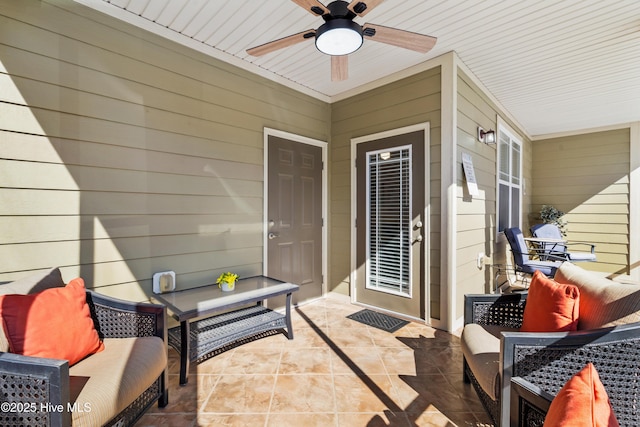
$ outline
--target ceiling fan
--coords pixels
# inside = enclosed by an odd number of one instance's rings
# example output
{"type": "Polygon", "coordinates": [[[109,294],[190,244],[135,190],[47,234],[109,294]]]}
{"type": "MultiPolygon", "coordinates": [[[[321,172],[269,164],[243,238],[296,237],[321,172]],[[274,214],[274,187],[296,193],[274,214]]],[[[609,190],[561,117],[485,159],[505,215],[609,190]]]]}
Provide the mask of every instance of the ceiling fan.
{"type": "Polygon", "coordinates": [[[314,38],[317,49],[323,53],[331,56],[331,71],[332,81],[339,81],[348,79],[348,64],[347,55],[356,51],[362,45],[364,37],[375,41],[424,53],[429,52],[438,40],[434,37],[408,31],[372,24],[360,25],[352,20],[357,16],[363,17],[384,0],[354,0],[350,2],[339,0],[333,1],[326,6],[318,0],[291,0],[295,3],[316,16],[321,16],[325,22],[317,29],[311,29],[247,49],[248,54],[254,56],[261,56],[292,45],[314,38]]]}

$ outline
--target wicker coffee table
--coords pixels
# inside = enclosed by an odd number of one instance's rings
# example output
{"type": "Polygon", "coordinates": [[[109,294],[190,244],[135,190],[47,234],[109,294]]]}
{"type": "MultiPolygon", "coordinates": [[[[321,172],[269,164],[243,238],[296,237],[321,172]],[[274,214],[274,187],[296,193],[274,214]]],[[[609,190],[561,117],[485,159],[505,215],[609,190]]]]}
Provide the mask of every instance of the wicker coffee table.
{"type": "Polygon", "coordinates": [[[180,385],[188,384],[189,362],[200,362],[214,355],[216,351],[231,343],[263,332],[286,328],[288,338],[293,339],[290,308],[292,293],[298,290],[299,286],[263,276],[256,276],[238,280],[233,291],[223,293],[216,284],[153,296],[160,302],[166,305],[172,316],[180,322],[180,326],[168,330],[168,343],[180,353],[180,385]],[[279,295],[286,295],[285,315],[262,306],[264,300],[279,295]]]}

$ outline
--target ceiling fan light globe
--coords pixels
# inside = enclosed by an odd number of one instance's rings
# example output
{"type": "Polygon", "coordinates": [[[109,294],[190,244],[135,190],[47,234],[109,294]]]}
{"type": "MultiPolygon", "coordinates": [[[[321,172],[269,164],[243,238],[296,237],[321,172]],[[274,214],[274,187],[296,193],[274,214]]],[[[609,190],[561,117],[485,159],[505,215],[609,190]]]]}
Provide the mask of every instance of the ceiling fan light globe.
{"type": "Polygon", "coordinates": [[[316,32],[316,38],[315,43],[318,50],[323,53],[334,56],[337,55],[346,55],[354,52],[359,49],[363,42],[362,27],[356,23],[348,19],[333,19],[322,25],[316,32]]]}

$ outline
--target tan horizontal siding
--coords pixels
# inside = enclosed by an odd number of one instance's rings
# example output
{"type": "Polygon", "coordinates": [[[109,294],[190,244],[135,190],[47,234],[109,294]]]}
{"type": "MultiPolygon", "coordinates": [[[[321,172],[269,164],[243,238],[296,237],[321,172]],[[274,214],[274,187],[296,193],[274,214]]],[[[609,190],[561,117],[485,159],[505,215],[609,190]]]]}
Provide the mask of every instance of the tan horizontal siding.
{"type": "MultiPolygon", "coordinates": [[[[596,203],[592,200],[588,203],[584,203],[571,209],[567,209],[573,217],[579,216],[583,214],[600,214],[602,215],[629,214],[629,205],[625,202],[621,202],[613,204],[601,203],[596,203]]],[[[555,206],[569,206],[566,198],[563,200],[556,200],[559,202],[555,206]]],[[[604,216],[601,221],[606,223],[604,216]]]]}
{"type": "MultiPolygon", "coordinates": [[[[116,262],[122,260],[123,253],[122,248],[126,248],[129,254],[127,261],[172,256],[186,256],[205,257],[210,254],[218,259],[225,253],[232,254],[236,251],[261,249],[262,241],[261,236],[254,233],[238,233],[231,238],[229,234],[219,233],[205,236],[195,235],[181,235],[117,238],[82,240],[60,241],[55,242],[47,241],[35,243],[26,243],[17,251],[8,245],[1,246],[0,251],[3,261],[10,265],[17,271],[28,270],[32,261],[23,256],[26,252],[46,265],[67,266],[77,264],[79,252],[92,253],[92,262],[97,263],[116,262]]],[[[209,261],[207,268],[212,266],[209,261]]]]}
{"type": "MultiPolygon", "coordinates": [[[[87,78],[93,70],[109,74],[128,83],[157,88],[179,88],[179,91],[163,90],[158,96],[168,96],[172,92],[189,97],[205,99],[213,103],[223,99],[222,105],[237,111],[246,106],[251,107],[250,114],[256,109],[267,111],[273,106],[281,110],[317,119],[325,113],[326,105],[293,90],[283,88],[268,80],[247,78],[247,74],[230,65],[182,47],[127,24],[86,9],[86,18],[63,11],[45,2],[40,2],[36,8],[32,4],[16,5],[2,5],[7,16],[0,15],[0,25],[5,31],[11,47],[38,54],[38,58],[17,61],[24,65],[18,70],[54,69],[43,62],[49,59],[61,61],[50,75],[61,80],[59,85],[73,87],[87,80],[87,87],[112,94],[116,90],[123,99],[139,98],[140,89],[129,91],[127,84],[118,84],[121,80],[100,81],[87,78]],[[275,88],[278,93],[278,98],[266,98],[275,88]],[[23,19],[11,20],[11,13],[19,14],[23,19]],[[24,33],[23,22],[29,26],[29,33],[24,33]],[[299,110],[292,105],[300,105],[299,110]]],[[[160,102],[166,106],[166,99],[160,102]]]]}
{"type": "MultiPolygon", "coordinates": [[[[504,258],[504,254],[493,254],[496,235],[496,146],[482,143],[477,140],[477,129],[480,125],[486,130],[490,129],[497,130],[497,116],[506,117],[489,98],[463,71],[457,70],[457,109],[456,113],[457,127],[456,132],[458,156],[457,160],[456,217],[456,291],[455,312],[458,318],[463,315],[463,294],[488,292],[494,287],[492,275],[487,268],[477,269],[477,258],[480,253],[497,258],[504,258]],[[470,154],[480,194],[471,196],[468,191],[466,178],[462,166],[462,153],[470,154]]],[[[527,180],[529,171],[525,166],[527,161],[526,152],[529,141],[523,140],[523,175],[527,180]]],[[[526,218],[528,209],[526,199],[523,204],[523,217],[526,218]]]]}
{"type": "MultiPolygon", "coordinates": [[[[214,98],[217,103],[209,102],[198,99],[187,98],[180,94],[180,87],[149,88],[145,86],[138,88],[134,87],[128,82],[127,93],[135,91],[137,99],[132,101],[112,98],[104,95],[86,92],[80,88],[71,89],[60,86],[58,82],[52,83],[12,76],[11,80],[15,86],[22,88],[18,97],[9,97],[8,102],[19,102],[23,99],[38,99],[30,106],[47,110],[56,110],[61,112],[108,120],[135,126],[141,126],[188,135],[206,137],[206,130],[216,123],[231,123],[239,112],[244,116],[244,126],[250,129],[259,128],[270,109],[268,105],[262,105],[263,110],[255,110],[260,103],[247,99],[245,103],[234,108],[218,104],[227,98],[234,99],[240,96],[232,93],[214,98]],[[156,99],[147,92],[163,91],[163,99],[156,99]],[[166,110],[166,104],[171,104],[171,110],[166,110]],[[144,105],[139,103],[144,99],[144,105]]],[[[289,118],[299,124],[307,123],[310,127],[320,126],[319,119],[302,115],[295,111],[287,111],[289,118]]],[[[0,84],[7,84],[8,77],[0,80],[0,84]]],[[[111,76],[104,74],[103,79],[108,80],[111,76]]]]}
{"type": "MultiPolygon", "coordinates": [[[[471,229],[464,231],[459,230],[457,235],[460,241],[457,247],[458,252],[466,250],[470,248],[475,248],[479,245],[485,245],[487,241],[486,231],[485,233],[484,227],[481,228],[471,229]]],[[[472,259],[475,263],[476,258],[475,257],[476,254],[470,254],[474,256],[468,259],[472,259]]],[[[457,260],[460,262],[466,262],[466,260],[457,260]]]]}
{"type": "Polygon", "coordinates": [[[458,232],[462,232],[466,231],[484,229],[487,225],[488,219],[486,215],[458,215],[456,218],[456,228],[458,232]]]}
{"type": "Polygon", "coordinates": [[[440,159],[440,68],[437,67],[331,105],[332,114],[330,154],[331,158],[331,219],[332,223],[329,265],[331,269],[330,288],[342,292],[350,289],[344,284],[349,282],[351,266],[350,248],[351,218],[351,170],[353,166],[351,156],[351,139],[420,123],[430,121],[430,166],[431,218],[429,223],[431,248],[430,260],[431,268],[426,282],[430,292],[431,315],[437,319],[440,315],[440,298],[439,239],[440,159]]]}
{"type": "MultiPolygon", "coordinates": [[[[76,129],[68,129],[74,132],[74,138],[61,138],[48,135],[33,135],[0,130],[4,145],[3,151],[10,159],[58,163],[62,163],[62,155],[67,165],[80,164],[87,166],[106,167],[122,169],[167,171],[163,168],[176,168],[183,174],[211,174],[212,166],[205,170],[192,162],[202,159],[219,162],[224,161],[238,161],[241,154],[241,162],[260,165],[262,161],[262,147],[261,132],[250,132],[239,129],[239,144],[218,140],[219,132],[209,138],[200,138],[149,129],[141,129],[122,124],[115,125],[106,121],[92,120],[82,117],[69,117],[62,115],[60,119],[75,119],[75,125],[83,128],[83,133],[78,133],[76,129]],[[247,145],[248,141],[252,142],[253,146],[247,145]],[[78,139],[81,135],[85,139],[78,139]]],[[[30,111],[23,108],[27,115],[30,111]]],[[[6,110],[12,108],[5,105],[6,110]]]]}
{"type": "Polygon", "coordinates": [[[79,212],[83,215],[114,215],[119,214],[140,215],[167,214],[184,215],[261,213],[262,209],[262,198],[244,198],[232,202],[227,196],[202,196],[167,194],[145,194],[105,192],[93,192],[87,191],[77,192],[54,190],[13,189],[0,189],[0,198],[6,202],[0,205],[0,215],[71,215],[79,212]]]}
{"type": "Polygon", "coordinates": [[[555,196],[572,196],[581,195],[586,198],[595,194],[603,195],[628,194],[629,188],[628,177],[617,179],[617,175],[600,175],[599,178],[604,178],[608,177],[616,180],[614,183],[603,188],[602,186],[595,183],[586,182],[583,176],[578,179],[570,180],[564,177],[561,186],[556,186],[553,188],[556,183],[553,176],[546,178],[536,178],[535,183],[541,187],[540,192],[545,192],[549,194],[535,194],[534,200],[544,197],[555,196]]]}
{"type": "Polygon", "coordinates": [[[51,266],[61,266],[66,279],[82,274],[88,285],[114,296],[143,299],[150,294],[151,276],[156,271],[175,269],[179,288],[211,283],[221,270],[233,269],[242,275],[262,273],[263,197],[263,128],[269,127],[321,140],[329,140],[330,105],[76,4],[60,7],[54,2],[4,2],[0,14],[0,141],[0,231],[4,237],[0,245],[0,281],[11,280],[51,266]]]}
{"type": "Polygon", "coordinates": [[[110,215],[102,215],[100,221],[108,226],[96,226],[96,217],[92,215],[34,215],[0,216],[0,233],[3,237],[3,244],[10,244],[77,240],[80,235],[80,230],[91,230],[90,236],[95,239],[155,236],[190,235],[208,237],[213,234],[224,234],[230,238],[231,234],[242,233],[256,233],[262,231],[262,212],[253,215],[247,214],[239,215],[235,214],[175,215],[164,215],[160,214],[148,215],[128,215],[124,214],[110,215]]]}
{"type": "MultiPolygon", "coordinates": [[[[627,217],[624,215],[611,215],[607,217],[607,223],[598,225],[597,232],[607,234],[626,234],[628,230],[628,227],[626,223],[627,217]]],[[[582,237],[581,233],[585,233],[590,235],[594,233],[593,227],[591,224],[592,221],[580,216],[579,219],[581,219],[585,222],[571,221],[572,235],[579,241],[582,237]]]]}
{"type": "Polygon", "coordinates": [[[629,129],[615,130],[536,141],[533,146],[534,159],[533,198],[533,216],[537,218],[540,208],[545,204],[551,205],[567,213],[564,218],[567,222],[567,240],[572,241],[582,241],[596,245],[597,263],[580,264],[588,269],[626,274],[628,270],[628,233],[630,208],[629,179],[630,139],[629,129]]]}
{"type": "MultiPolygon", "coordinates": [[[[193,168],[185,167],[183,173],[173,172],[174,173],[137,170],[128,170],[116,168],[99,168],[91,166],[79,166],[58,164],[0,160],[0,174],[6,187],[45,189],[75,190],[79,187],[86,191],[99,191],[108,192],[125,190],[130,193],[150,193],[192,195],[225,196],[231,193],[244,197],[263,197],[262,183],[250,179],[230,178],[222,182],[212,173],[207,174],[207,170],[201,171],[202,176],[195,176],[193,168]]],[[[261,167],[238,164],[237,169],[245,172],[243,178],[260,178],[261,167]]]]}
{"type": "MultiPolygon", "coordinates": [[[[562,184],[558,190],[570,195],[572,194],[593,195],[602,192],[605,194],[612,191],[623,184],[628,186],[629,182],[628,176],[622,175],[619,171],[615,172],[611,171],[608,173],[597,175],[593,174],[589,174],[586,180],[585,175],[573,176],[562,176],[562,184]],[[578,192],[585,186],[589,186],[590,191],[578,192]],[[603,186],[600,182],[605,182],[609,184],[603,186]]],[[[541,197],[547,195],[554,195],[556,194],[552,189],[558,178],[558,172],[557,170],[552,174],[536,175],[533,182],[539,190],[540,194],[536,191],[534,197],[541,197]]]]}
{"type": "MultiPolygon", "coordinates": [[[[439,108],[440,101],[439,97],[434,97],[430,102],[420,99],[411,100],[399,105],[391,105],[376,111],[368,113],[366,116],[346,119],[339,116],[337,111],[333,111],[333,118],[341,117],[338,121],[334,122],[334,126],[332,126],[332,132],[335,136],[354,132],[361,135],[366,135],[368,131],[367,129],[371,124],[375,124],[375,128],[382,129],[385,127],[392,126],[398,122],[419,123],[419,119],[424,116],[418,112],[426,109],[435,108],[439,108]]],[[[393,94],[394,98],[397,95],[393,94]]]]}

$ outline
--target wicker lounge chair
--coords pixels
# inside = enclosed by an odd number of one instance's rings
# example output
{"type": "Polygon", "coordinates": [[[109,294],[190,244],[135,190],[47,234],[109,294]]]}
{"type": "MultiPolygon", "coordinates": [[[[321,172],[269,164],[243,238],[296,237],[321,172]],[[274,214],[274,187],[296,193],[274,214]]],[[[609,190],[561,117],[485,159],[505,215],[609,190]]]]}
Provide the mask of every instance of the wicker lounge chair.
{"type": "Polygon", "coordinates": [[[621,425],[633,426],[640,417],[638,402],[640,398],[640,285],[621,284],[601,277],[565,261],[556,273],[556,280],[576,285],[580,291],[580,316],[577,332],[541,333],[519,333],[528,293],[501,295],[465,295],[465,325],[461,340],[463,355],[463,381],[472,383],[486,410],[497,426],[520,425],[537,425],[533,421],[543,419],[547,408],[540,397],[555,395],[565,382],[589,362],[594,364],[606,388],[621,425]],[[512,403],[511,394],[512,380],[515,376],[516,387],[526,382],[533,384],[535,398],[523,398],[516,394],[512,403]]]}
{"type": "MultiPolygon", "coordinates": [[[[0,425],[59,426],[90,426],[105,425],[132,426],[146,410],[157,401],[160,407],[168,403],[167,384],[167,358],[166,309],[161,305],[131,303],[104,296],[87,290],[86,297],[96,330],[105,347],[101,352],[91,355],[70,367],[67,360],[25,356],[7,352],[7,342],[3,332],[0,338],[0,377],[2,381],[0,401],[4,407],[12,410],[0,412],[0,425]]],[[[0,294],[32,294],[46,289],[65,286],[58,268],[12,283],[0,285],[0,294]]]]}
{"type": "Polygon", "coordinates": [[[553,398],[568,380],[588,363],[592,362],[598,371],[620,426],[636,427],[640,419],[640,409],[638,405],[640,398],[640,322],[581,333],[572,333],[549,334],[537,343],[523,350],[522,360],[513,371],[511,381],[510,426],[523,427],[541,426],[553,398]]]}

